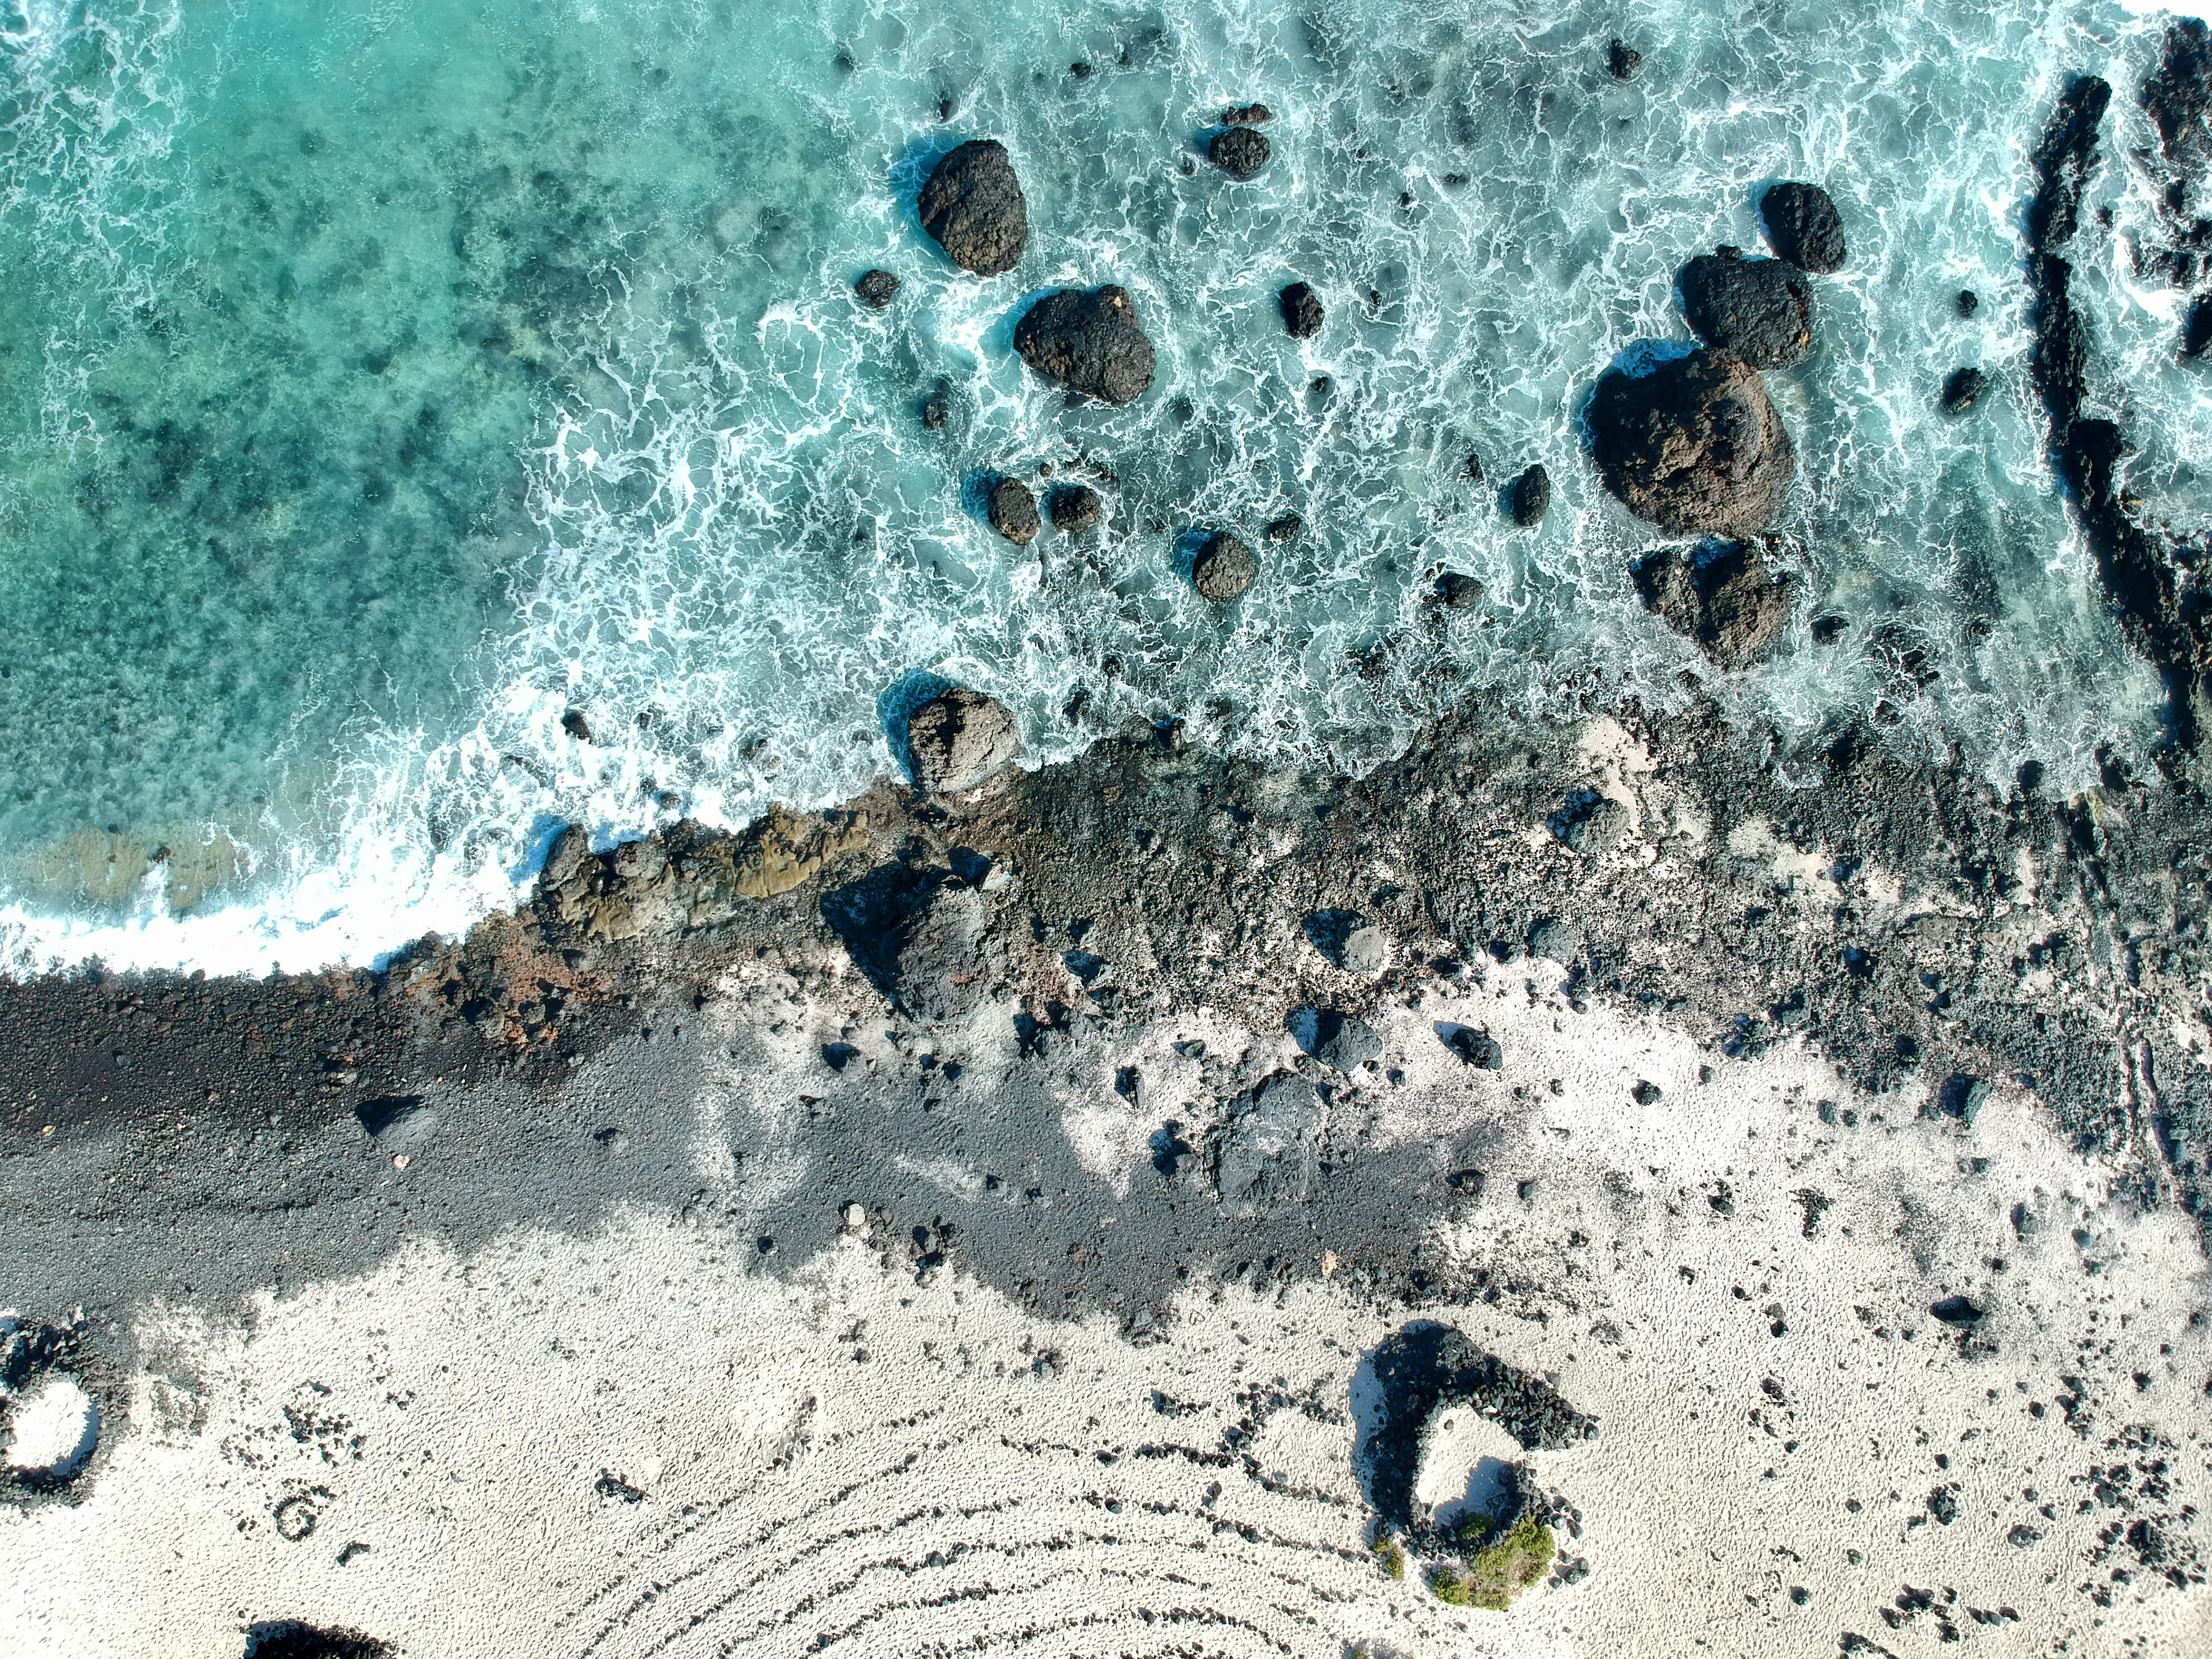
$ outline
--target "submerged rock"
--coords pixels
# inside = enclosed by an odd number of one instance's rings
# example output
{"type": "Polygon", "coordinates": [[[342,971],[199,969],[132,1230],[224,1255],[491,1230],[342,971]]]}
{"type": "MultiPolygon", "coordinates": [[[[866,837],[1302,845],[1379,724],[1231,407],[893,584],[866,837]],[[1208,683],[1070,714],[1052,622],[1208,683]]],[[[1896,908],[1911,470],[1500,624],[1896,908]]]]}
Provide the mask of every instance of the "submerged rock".
{"type": "Polygon", "coordinates": [[[1230,177],[1241,182],[1256,177],[1271,158],[1271,146],[1266,135],[1249,125],[1231,125],[1218,132],[1211,141],[1208,151],[1210,160],[1230,177]]]}
{"type": "Polygon", "coordinates": [[[1155,368],[1154,348],[1139,324],[1129,294],[1121,287],[1109,285],[1090,290],[1061,288],[1033,304],[1015,331],[1015,349],[1033,370],[1078,393],[1119,404],[1133,401],[1152,384],[1155,368]]]}
{"type": "Polygon", "coordinates": [[[1000,478],[993,488],[988,499],[988,514],[990,525],[1011,543],[1025,546],[1036,537],[1042,526],[1033,495],[1022,482],[1011,478],[1000,478]]]}
{"type": "Polygon", "coordinates": [[[1633,79],[1640,69],[1642,59],[1641,53],[1619,39],[1613,39],[1607,47],[1607,65],[1608,73],[1616,80],[1626,82],[1633,79]]]}
{"type": "Polygon", "coordinates": [[[1990,382],[1985,374],[1978,368],[1968,367],[1954,370],[1946,380],[1940,398],[1940,405],[1944,414],[1955,416],[1969,410],[1989,389],[1990,382]]]}
{"type": "Polygon", "coordinates": [[[1754,548],[1740,541],[1708,548],[1686,559],[1671,549],[1649,555],[1633,568],[1632,577],[1646,608],[1657,612],[1673,629],[1696,641],[1716,663],[1727,669],[1739,668],[1765,656],[1778,639],[1791,611],[1795,584],[1769,570],[1754,548]]]}
{"type": "Polygon", "coordinates": [[[1802,272],[1780,259],[1744,259],[1737,250],[1725,249],[1690,260],[1679,277],[1684,313],[1692,329],[1710,346],[1733,352],[1757,369],[1785,369],[1802,361],[1810,349],[1811,293],[1802,272]]]}
{"type": "Polygon", "coordinates": [[[979,276],[996,276],[1013,270],[1027,242],[1028,218],[1025,199],[1005,147],[994,140],[973,140],[959,146],[938,162],[921,191],[917,207],[923,227],[959,266],[979,276]]]}
{"type": "Polygon", "coordinates": [[[1066,533],[1073,534],[1097,527],[1105,518],[1105,506],[1101,497],[1087,486],[1079,484],[1062,487],[1053,493],[1049,499],[1049,514],[1054,527],[1066,533]]]}
{"type": "Polygon", "coordinates": [[[1978,295],[1972,289],[1962,289],[1956,296],[1955,304],[1958,314],[1962,319],[1973,318],[1980,304],[1978,295]]]}
{"type": "Polygon", "coordinates": [[[941,392],[931,396],[925,400],[921,410],[922,423],[926,430],[939,431],[945,428],[949,421],[951,406],[949,398],[941,392]]]}
{"type": "Polygon", "coordinates": [[[1636,376],[1616,369],[1600,379],[1588,415],[1595,459],[1608,489],[1632,513],[1676,535],[1700,532],[1743,536],[1763,527],[1772,519],[1794,473],[1794,449],[1755,370],[1734,356],[1705,349],[1636,376]]]}
{"type": "Polygon", "coordinates": [[[1530,465],[1513,482],[1509,493],[1509,508],[1516,526],[1528,529],[1540,524],[1547,512],[1552,498],[1552,486],[1547,469],[1540,463],[1530,465]]]}
{"type": "Polygon", "coordinates": [[[871,269],[854,283],[856,297],[872,308],[884,309],[890,304],[902,286],[900,278],[893,273],[879,269],[871,269]]]}
{"type": "Polygon", "coordinates": [[[1479,602],[1484,592],[1482,585],[1478,580],[1459,572],[1445,571],[1437,577],[1434,590],[1434,597],[1447,608],[1455,610],[1468,608],[1479,602]]]}
{"type": "Polygon", "coordinates": [[[1309,283],[1301,281],[1288,285],[1279,292],[1279,301],[1287,332],[1294,338],[1308,338],[1318,334],[1325,319],[1324,307],[1318,295],[1309,283]]]}
{"type": "Polygon", "coordinates": [[[1822,275],[1840,269],[1846,261],[1847,246],[1839,216],[1832,198],[1821,186],[1793,180],[1771,186],[1760,198],[1759,213],[1769,242],[1779,258],[1808,272],[1822,275]]]}
{"type": "Polygon", "coordinates": [[[1217,604],[1232,602],[1247,592],[1257,576],[1257,562],[1249,547],[1230,531],[1217,531],[1208,537],[1198,551],[1192,566],[1193,584],[1202,597],[1217,604]]]}
{"type": "Polygon", "coordinates": [[[1008,711],[993,698],[963,688],[954,688],[918,707],[908,719],[907,737],[915,784],[926,793],[956,793],[977,787],[1000,771],[1022,752],[1018,732],[1008,711]]]}

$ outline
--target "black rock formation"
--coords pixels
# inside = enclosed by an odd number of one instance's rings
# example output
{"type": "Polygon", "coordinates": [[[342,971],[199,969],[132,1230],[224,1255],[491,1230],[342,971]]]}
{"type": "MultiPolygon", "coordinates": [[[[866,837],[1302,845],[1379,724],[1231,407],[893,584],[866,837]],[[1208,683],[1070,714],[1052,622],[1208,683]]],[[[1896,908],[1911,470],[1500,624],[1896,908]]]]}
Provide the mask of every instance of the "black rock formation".
{"type": "Polygon", "coordinates": [[[1698,643],[1711,659],[1723,668],[1736,669],[1764,658],[1779,638],[1792,608],[1794,583],[1769,570],[1754,546],[1743,541],[1709,544],[1686,558],[1671,548],[1648,555],[1632,568],[1632,575],[1644,604],[1679,632],[1698,643]]]}
{"type": "Polygon", "coordinates": [[[1306,525],[1302,516],[1295,512],[1282,514],[1266,526],[1264,534],[1270,542],[1279,545],[1295,540],[1303,532],[1306,525]]]}
{"type": "Polygon", "coordinates": [[[1218,531],[1207,537],[1194,557],[1191,572],[1193,583],[1201,596],[1215,603],[1227,603],[1240,598],[1249,587],[1258,574],[1256,560],[1249,546],[1230,531],[1218,531]]]}
{"type": "Polygon", "coordinates": [[[1810,349],[1812,294],[1802,273],[1781,259],[1744,259],[1737,250],[1728,249],[1692,259],[1680,273],[1680,284],[1685,316],[1693,331],[1710,346],[1735,353],[1757,369],[1783,369],[1801,362],[1810,349]]]}
{"type": "Polygon", "coordinates": [[[1480,580],[1462,573],[1446,570],[1437,577],[1434,589],[1434,597],[1447,608],[1455,610],[1468,608],[1480,601],[1484,591],[1480,580]]]}
{"type": "Polygon", "coordinates": [[[1601,378],[1588,409],[1594,457],[1608,489],[1632,512],[1674,534],[1747,535],[1770,524],[1794,473],[1794,448],[1754,369],[1731,355],[1703,349],[1638,375],[1614,369],[1601,378]]]}
{"type": "Polygon", "coordinates": [[[893,273],[879,269],[872,269],[860,277],[854,287],[857,297],[872,308],[881,309],[888,307],[901,288],[901,279],[893,273]]]}
{"type": "Polygon", "coordinates": [[[1018,261],[1029,235],[1026,201],[1005,147],[994,140],[973,140],[960,145],[940,160],[924,185],[917,205],[923,227],[961,268],[982,276],[1010,272],[1018,261]]]}
{"type": "Polygon", "coordinates": [[[1036,537],[1042,526],[1034,496],[1025,484],[1017,479],[1002,477],[992,487],[988,503],[988,517],[992,527],[1006,539],[1017,545],[1025,546],[1036,537]]]}
{"type": "Polygon", "coordinates": [[[1318,334],[1323,324],[1326,315],[1322,301],[1310,284],[1302,281],[1289,284],[1279,292],[1279,301],[1286,330],[1293,338],[1308,338],[1318,334]]]}
{"type": "Polygon", "coordinates": [[[1640,69],[1642,59],[1641,53],[1617,38],[1609,42],[1607,56],[1607,71],[1616,80],[1626,82],[1633,79],[1640,69]]]}
{"type": "Polygon", "coordinates": [[[1231,107],[1224,111],[1218,124],[1225,127],[1242,126],[1256,126],[1267,124],[1273,118],[1272,111],[1263,104],[1255,102],[1243,106],[1231,107]]]}
{"type": "Polygon", "coordinates": [[[392,1651],[386,1644],[355,1630],[320,1628],[298,1620],[260,1621],[247,1628],[242,1659],[385,1659],[392,1651]]]}
{"type": "Polygon", "coordinates": [[[1022,751],[1019,737],[1010,714],[993,698],[963,688],[953,688],[917,707],[907,720],[906,736],[915,785],[927,793],[958,792],[976,787],[995,774],[1022,751]]]}
{"type": "Polygon", "coordinates": [[[1249,125],[1231,125],[1217,131],[1208,147],[1209,159],[1230,177],[1240,181],[1251,179],[1263,169],[1271,157],[1271,146],[1266,134],[1249,125]]]}
{"type": "Polygon", "coordinates": [[[1126,404],[1141,394],[1152,383],[1155,365],[1154,349],[1138,322],[1130,295],[1121,287],[1109,285],[1090,290],[1061,288],[1033,304],[1015,331],[1015,349],[1033,370],[1076,392],[1115,404],[1126,404]]]}
{"type": "Polygon", "coordinates": [[[1759,199],[1760,219],[1771,245],[1778,257],[1808,272],[1822,275],[1840,269],[1846,261],[1847,246],[1839,216],[1830,196],[1819,185],[1793,181],[1771,185],[1759,199]]]}
{"type": "Polygon", "coordinates": [[[1101,497],[1086,485],[1066,485],[1054,491],[1049,499],[1048,508],[1052,522],[1057,530],[1072,534],[1094,528],[1103,521],[1106,508],[1101,497]]]}
{"type": "Polygon", "coordinates": [[[1961,367],[1947,377],[1940,396],[1940,406],[1946,415],[1956,416],[1970,410],[1989,389],[1990,383],[1986,374],[1978,368],[1961,367]]]}
{"type": "Polygon", "coordinates": [[[1547,469],[1540,463],[1532,465],[1514,480],[1508,491],[1510,512],[1517,527],[1531,528],[1541,523],[1551,504],[1553,488],[1547,469]]]}
{"type": "Polygon", "coordinates": [[[1962,319],[1972,319],[1979,307],[1979,298],[1972,289],[1960,289],[1955,299],[1955,305],[1958,315],[1962,319]]]}

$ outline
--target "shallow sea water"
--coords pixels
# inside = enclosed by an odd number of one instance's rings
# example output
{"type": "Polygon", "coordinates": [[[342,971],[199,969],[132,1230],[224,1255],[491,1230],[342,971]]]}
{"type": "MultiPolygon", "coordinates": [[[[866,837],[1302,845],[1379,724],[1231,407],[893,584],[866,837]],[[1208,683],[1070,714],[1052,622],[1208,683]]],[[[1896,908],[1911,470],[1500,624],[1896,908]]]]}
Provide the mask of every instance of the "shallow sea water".
{"type": "Polygon", "coordinates": [[[2031,759],[2062,789],[2092,781],[2099,745],[2137,752],[2156,736],[2157,686],[2122,647],[2051,481],[2029,392],[2019,222],[2033,147],[2064,72],[2102,72],[2117,88],[2093,198],[2116,216],[2081,245],[2103,403],[2145,443],[2132,482],[2177,523],[2211,519],[2212,396],[2202,366],[2177,363],[2178,300],[2130,277],[2124,246],[2151,221],[2138,87],[2165,21],[2106,4],[1838,3],[1426,9],[1395,4],[789,6],[641,0],[426,0],[417,4],[0,0],[0,256],[15,281],[0,319],[0,886],[9,959],[261,969],[362,959],[512,902],[560,821],[632,834],[684,811],[719,823],[846,798],[890,769],[886,695],[917,672],[974,684],[1016,708],[1032,760],[1055,759],[1132,720],[1183,716],[1203,738],[1256,755],[1370,766],[1434,713],[1487,691],[1521,708],[1682,705],[1693,679],[1758,743],[1807,745],[1837,716],[1886,704],[1884,738],[2006,780],[2031,759]],[[1823,181],[1847,221],[1850,264],[1820,280],[1814,356],[1769,381],[1802,459],[1783,530],[1807,592],[1790,642],[1770,665],[1727,678],[1637,605],[1627,563],[1659,541],[1602,495],[1577,434],[1594,378],[1620,354],[1684,341],[1674,272],[1719,241],[1758,247],[1754,191],[1783,176],[1823,181]],[[1037,289],[1112,280],[1128,287],[1161,356],[1154,388],[1127,409],[1068,408],[1012,354],[1012,322],[1037,289]],[[938,154],[976,135],[1007,143],[1030,198],[1032,237],[1018,271],[987,283],[954,270],[915,223],[913,197],[938,154]],[[1108,533],[1014,550],[981,522],[981,482],[1074,462],[1109,471],[1108,533]],[[1177,538],[1291,511],[1309,524],[1240,605],[1216,614],[1176,571],[1177,538]],[[1240,185],[1204,162],[1201,135],[1222,106],[1260,98],[1275,110],[1270,168],[1240,185]],[[1558,495],[1540,530],[1514,531],[1497,489],[1542,459],[1558,495]],[[1273,295],[1302,276],[1330,307],[1318,339],[1285,337],[1273,295]],[[2002,390],[1963,422],[1936,412],[1943,375],[1974,363],[2002,390]],[[1440,566],[1480,579],[1482,606],[1444,614],[1422,602],[1440,566]],[[849,284],[878,264],[906,283],[888,312],[860,307],[849,284]],[[1646,55],[1632,84],[1603,73],[1616,32],[1646,55]],[[1935,676],[1916,696],[1893,664],[1917,650],[1935,676]],[[919,407],[942,386],[953,419],[927,434],[919,407]],[[1812,614],[1846,619],[1836,644],[1811,642],[1812,614]]]}

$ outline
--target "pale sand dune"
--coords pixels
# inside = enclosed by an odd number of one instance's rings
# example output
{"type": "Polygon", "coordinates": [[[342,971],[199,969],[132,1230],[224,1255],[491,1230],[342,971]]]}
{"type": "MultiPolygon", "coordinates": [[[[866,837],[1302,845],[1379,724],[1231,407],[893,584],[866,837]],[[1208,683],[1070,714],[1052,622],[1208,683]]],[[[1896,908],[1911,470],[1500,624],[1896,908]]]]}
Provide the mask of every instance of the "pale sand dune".
{"type": "MultiPolygon", "coordinates": [[[[2197,1654],[2212,1626],[2212,1594],[2170,1587],[2107,1530],[2148,1520],[2173,1563],[2197,1559],[2212,1496],[2206,1273],[2184,1216],[2126,1210],[2019,1091],[1996,1093],[1970,1131],[1900,1097],[1854,1097],[1856,1127],[1820,1121],[1832,1072],[1796,1053],[1722,1066],[1661,1023],[1565,1009],[1540,973],[1495,970],[1488,986],[1393,1015],[1385,1060],[1406,1071],[1374,1134],[1409,1143],[1488,1131],[1483,1195],[1438,1227],[1429,1248],[1490,1270],[1494,1304],[1386,1310],[1359,1294],[1359,1262],[1277,1293],[1193,1283],[1158,1341],[1133,1345],[1109,1322],[1039,1319],[951,1265],[919,1284],[909,1261],[854,1231],[785,1282],[756,1270],[753,1239],[635,1211],[591,1238],[522,1231],[467,1256],[416,1244],[366,1276],[261,1298],[245,1329],[149,1313],[140,1351],[167,1357],[138,1377],[78,1500],[0,1512],[0,1653],[233,1656],[251,1622],[287,1617],[366,1630],[404,1654],[1289,1653],[1832,1655],[1848,1632],[1899,1655],[1936,1652],[1948,1627],[1982,1653],[2197,1654]],[[1363,1350],[1417,1316],[1445,1319],[1600,1420],[1596,1438],[1529,1462],[1582,1519],[1561,1551],[1589,1570],[1498,1613],[1455,1609],[1377,1570],[1356,1456],[1372,1396],[1358,1378],[1363,1350]],[[1467,1071],[1431,1034],[1434,1021],[1480,1021],[1504,1042],[1502,1073],[1467,1071]],[[1961,1293],[1990,1310],[1970,1338],[1929,1317],[1930,1303],[1961,1293]],[[1805,1192],[1828,1199],[1807,1237],[1805,1192]]],[[[772,1146],[784,1079],[769,1066],[700,1091],[701,1146],[772,1146]]],[[[1125,1127],[1074,1116],[1068,1131],[1156,1179],[1125,1127]]]]}

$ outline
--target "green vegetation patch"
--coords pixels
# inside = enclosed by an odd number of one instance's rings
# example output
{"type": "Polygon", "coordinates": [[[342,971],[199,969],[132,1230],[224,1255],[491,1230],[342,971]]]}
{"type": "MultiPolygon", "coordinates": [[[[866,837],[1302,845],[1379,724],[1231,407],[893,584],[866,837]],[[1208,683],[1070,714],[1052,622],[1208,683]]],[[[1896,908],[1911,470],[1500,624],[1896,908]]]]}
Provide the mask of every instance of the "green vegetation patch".
{"type": "Polygon", "coordinates": [[[1395,1539],[1386,1538],[1376,1540],[1373,1546],[1373,1553],[1386,1576],[1395,1582],[1401,1582],[1407,1574],[1407,1557],[1403,1547],[1395,1539]]]}
{"type": "MultiPolygon", "coordinates": [[[[1504,1610],[1520,1592],[1542,1577],[1549,1571],[1557,1550],[1551,1529],[1532,1517],[1523,1517],[1494,1543],[1476,1552],[1468,1560],[1462,1577],[1467,1604],[1494,1610],[1504,1610]]],[[[1438,1590],[1440,1599],[1451,1600],[1438,1590]]]]}

